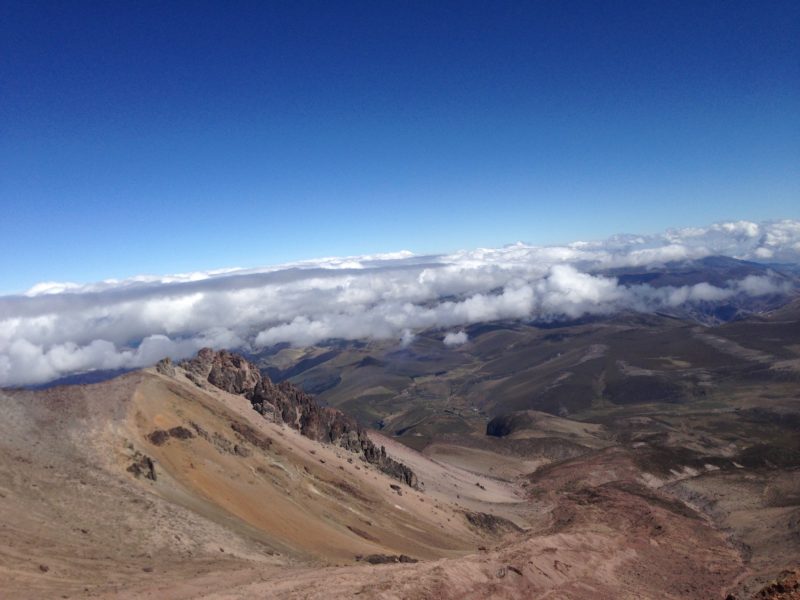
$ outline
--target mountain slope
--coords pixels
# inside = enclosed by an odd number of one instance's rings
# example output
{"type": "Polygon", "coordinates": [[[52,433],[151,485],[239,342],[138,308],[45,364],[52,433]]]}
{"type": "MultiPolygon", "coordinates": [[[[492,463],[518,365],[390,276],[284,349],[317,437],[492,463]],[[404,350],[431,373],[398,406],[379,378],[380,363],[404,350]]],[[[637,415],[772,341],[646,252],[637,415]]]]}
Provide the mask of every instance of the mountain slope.
{"type": "Polygon", "coordinates": [[[0,582],[13,597],[47,597],[55,588],[68,594],[96,591],[108,594],[118,587],[130,589],[188,577],[198,571],[234,570],[259,565],[333,564],[369,554],[406,555],[419,559],[459,555],[478,546],[481,538],[456,506],[428,498],[408,487],[401,491],[394,480],[343,447],[313,441],[288,426],[268,420],[254,410],[246,398],[211,387],[200,389],[179,368],[173,377],[151,370],[133,373],[96,385],[55,388],[39,392],[4,391],[0,404],[0,505],[5,516],[0,531],[0,582]]]}
{"type": "MultiPolygon", "coordinates": [[[[578,419],[531,410],[504,412],[491,421],[473,412],[468,432],[430,431],[420,454],[406,438],[371,432],[288,383],[276,385],[240,356],[207,350],[179,366],[167,362],[99,384],[0,392],[0,588],[12,598],[88,597],[119,598],[481,598],[664,598],[669,599],[748,598],[798,561],[798,490],[793,379],[771,384],[768,397],[756,397],[763,378],[725,401],[704,399],[688,403],[636,403],[593,407],[578,419]]],[[[542,366],[555,374],[606,358],[592,345],[574,348],[542,366]]],[[[512,336],[523,348],[534,349],[529,328],[519,325],[474,336],[512,336]]],[[[605,323],[611,334],[636,342],[634,324],[605,323]]],[[[597,324],[556,332],[586,339],[599,334],[597,324]]],[[[515,374],[498,356],[483,364],[487,372],[515,374]]],[[[431,392],[447,375],[465,376],[459,368],[423,379],[431,392]]],[[[634,358],[619,370],[626,377],[643,377],[634,358]]],[[[688,332],[694,330],[657,317],[650,325],[688,332]]],[[[645,324],[639,323],[639,335],[653,342],[645,324]]],[[[457,413],[441,411],[447,428],[457,413]]],[[[375,369],[375,361],[360,360],[361,368],[375,369]]],[[[411,431],[430,426],[423,418],[411,431]]]]}

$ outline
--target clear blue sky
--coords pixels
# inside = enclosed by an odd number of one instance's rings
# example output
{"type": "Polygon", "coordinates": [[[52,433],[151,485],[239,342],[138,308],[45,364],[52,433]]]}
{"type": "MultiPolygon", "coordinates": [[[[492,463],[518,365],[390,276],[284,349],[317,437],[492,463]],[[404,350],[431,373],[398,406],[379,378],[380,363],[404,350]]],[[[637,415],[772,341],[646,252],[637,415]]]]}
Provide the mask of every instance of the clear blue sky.
{"type": "Polygon", "coordinates": [[[547,243],[705,223],[727,218],[767,219],[800,216],[800,5],[797,1],[465,2],[46,2],[4,0],[0,12],[0,293],[21,290],[40,280],[79,281],[230,266],[253,266],[303,258],[406,249],[424,252],[524,241],[547,243]]]}

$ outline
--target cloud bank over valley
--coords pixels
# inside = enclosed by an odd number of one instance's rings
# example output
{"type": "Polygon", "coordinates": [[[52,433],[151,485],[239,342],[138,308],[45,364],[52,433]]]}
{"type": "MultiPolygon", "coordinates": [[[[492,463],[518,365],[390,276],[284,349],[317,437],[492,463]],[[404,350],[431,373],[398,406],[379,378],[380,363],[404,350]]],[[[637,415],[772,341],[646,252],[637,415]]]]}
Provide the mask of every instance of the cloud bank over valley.
{"type": "Polygon", "coordinates": [[[499,319],[555,319],[628,310],[649,312],[705,302],[723,302],[739,296],[756,297],[791,293],[794,282],[768,269],[719,281],[695,281],[677,286],[625,280],[624,273],[658,268],[666,264],[720,256],[771,264],[800,262],[800,220],[763,223],[739,222],[721,223],[705,228],[672,230],[653,236],[619,235],[600,242],[577,242],[560,246],[511,245],[506,247],[462,251],[447,255],[418,256],[408,252],[358,257],[324,259],[260,269],[230,269],[161,277],[146,276],[87,284],[42,282],[21,295],[0,296],[0,386],[39,384],[67,374],[96,369],[134,368],[149,365],[165,356],[187,357],[201,347],[257,349],[284,342],[303,346],[331,339],[393,339],[406,344],[417,330],[436,327],[448,330],[443,342],[454,347],[469,341],[461,326],[499,319]]]}

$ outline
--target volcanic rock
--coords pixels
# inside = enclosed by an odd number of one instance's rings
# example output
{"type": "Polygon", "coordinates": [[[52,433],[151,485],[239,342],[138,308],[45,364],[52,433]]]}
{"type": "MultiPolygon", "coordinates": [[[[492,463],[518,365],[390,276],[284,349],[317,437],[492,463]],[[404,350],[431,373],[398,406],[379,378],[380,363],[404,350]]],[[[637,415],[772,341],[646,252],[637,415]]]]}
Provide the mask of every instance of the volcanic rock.
{"type": "Polygon", "coordinates": [[[157,480],[154,461],[148,456],[137,451],[134,455],[132,464],[126,470],[131,473],[137,478],[144,477],[153,481],[157,480]]]}
{"type": "Polygon", "coordinates": [[[158,362],[156,365],[156,370],[160,373],[164,375],[174,377],[176,373],[174,365],[169,357],[166,357],[158,362]]]}
{"type": "MultiPolygon", "coordinates": [[[[368,463],[376,465],[380,470],[413,488],[419,486],[415,473],[405,465],[389,457],[382,446],[379,450],[368,436],[366,431],[355,420],[336,409],[319,404],[313,397],[288,381],[284,381],[276,385],[254,365],[242,357],[225,350],[215,351],[209,348],[199,350],[196,357],[180,364],[190,378],[197,383],[207,382],[227,392],[245,396],[255,410],[264,416],[286,424],[295,429],[305,436],[316,441],[334,444],[362,456],[368,463]]],[[[269,445],[268,441],[260,438],[256,431],[237,431],[242,438],[257,446],[269,445]]]]}

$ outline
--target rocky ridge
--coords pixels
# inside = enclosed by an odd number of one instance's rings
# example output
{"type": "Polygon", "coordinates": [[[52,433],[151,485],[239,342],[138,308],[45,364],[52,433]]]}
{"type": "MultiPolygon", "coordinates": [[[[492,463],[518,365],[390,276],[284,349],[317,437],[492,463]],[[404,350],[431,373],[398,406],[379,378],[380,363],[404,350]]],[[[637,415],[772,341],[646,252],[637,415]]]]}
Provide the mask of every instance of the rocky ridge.
{"type": "MultiPolygon", "coordinates": [[[[256,411],[266,418],[285,423],[307,437],[316,441],[337,445],[362,457],[368,463],[375,465],[383,472],[413,488],[419,487],[417,476],[410,468],[388,456],[384,447],[378,447],[369,438],[366,431],[352,418],[334,408],[323,406],[310,395],[286,380],[276,385],[254,365],[241,356],[225,350],[215,351],[210,348],[204,348],[193,358],[179,364],[189,378],[198,385],[210,384],[229,393],[245,396],[256,411]]],[[[174,366],[169,359],[163,359],[156,367],[160,373],[171,376],[175,373],[174,366]]]]}

